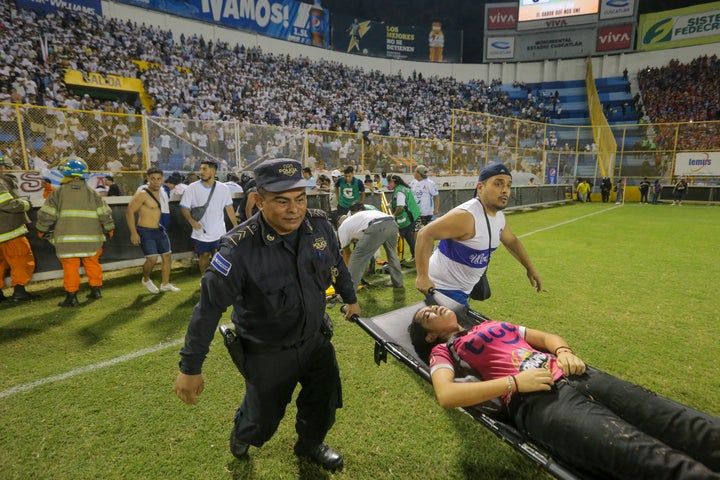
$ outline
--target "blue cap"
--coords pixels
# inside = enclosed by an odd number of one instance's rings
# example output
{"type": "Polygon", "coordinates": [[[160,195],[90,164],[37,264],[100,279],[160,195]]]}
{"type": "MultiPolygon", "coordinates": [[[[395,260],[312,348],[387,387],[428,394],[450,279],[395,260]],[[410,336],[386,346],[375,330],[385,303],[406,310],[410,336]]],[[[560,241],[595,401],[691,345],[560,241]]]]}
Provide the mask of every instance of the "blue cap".
{"type": "Polygon", "coordinates": [[[501,175],[506,175],[511,176],[511,172],[504,164],[500,163],[494,163],[488,165],[481,170],[479,178],[480,182],[484,181],[494,176],[501,175]]]}

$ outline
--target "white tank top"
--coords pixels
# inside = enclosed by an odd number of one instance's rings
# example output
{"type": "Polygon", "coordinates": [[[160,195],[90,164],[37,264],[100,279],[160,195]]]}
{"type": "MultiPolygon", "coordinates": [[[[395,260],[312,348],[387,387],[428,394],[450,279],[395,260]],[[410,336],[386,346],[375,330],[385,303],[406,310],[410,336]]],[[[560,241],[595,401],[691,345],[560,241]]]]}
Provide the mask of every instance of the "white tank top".
{"type": "Polygon", "coordinates": [[[506,224],[506,220],[503,212],[498,211],[494,217],[488,215],[489,224],[492,232],[492,242],[490,246],[485,217],[481,203],[474,198],[456,207],[467,211],[473,215],[475,231],[474,237],[468,240],[459,241],[444,239],[439,242],[429,261],[429,277],[438,289],[451,290],[460,290],[468,294],[479,280],[487,268],[492,252],[497,249],[500,244],[500,236],[506,224]]]}

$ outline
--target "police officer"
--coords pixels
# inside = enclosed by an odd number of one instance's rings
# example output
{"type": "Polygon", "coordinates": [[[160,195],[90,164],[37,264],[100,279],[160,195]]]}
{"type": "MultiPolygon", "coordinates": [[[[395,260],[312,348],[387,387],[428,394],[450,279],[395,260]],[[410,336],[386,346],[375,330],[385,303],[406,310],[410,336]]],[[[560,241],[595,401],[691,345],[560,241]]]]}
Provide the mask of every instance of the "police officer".
{"type": "Polygon", "coordinates": [[[250,445],[260,447],[274,434],[298,382],[303,385],[297,401],[296,429],[298,436],[294,451],[329,470],[342,469],[343,457],[323,442],[335,419],[335,410],[342,404],[340,377],[333,346],[330,341],[331,327],[325,314],[325,292],[332,282],[347,305],[346,319],[360,312],[352,280],[342,258],[336,236],[324,212],[307,208],[306,189],[308,182],[303,178],[301,162],[289,159],[266,160],[254,169],[257,191],[254,196],[261,211],[221,238],[220,246],[202,280],[201,297],[192,314],[181,355],[180,370],[175,385],[175,392],[185,403],[194,404],[204,387],[201,368],[220,318],[227,308],[233,304],[232,318],[240,350],[231,350],[233,360],[245,379],[245,398],[236,413],[230,440],[230,452],[239,459],[246,456],[250,445]]]}

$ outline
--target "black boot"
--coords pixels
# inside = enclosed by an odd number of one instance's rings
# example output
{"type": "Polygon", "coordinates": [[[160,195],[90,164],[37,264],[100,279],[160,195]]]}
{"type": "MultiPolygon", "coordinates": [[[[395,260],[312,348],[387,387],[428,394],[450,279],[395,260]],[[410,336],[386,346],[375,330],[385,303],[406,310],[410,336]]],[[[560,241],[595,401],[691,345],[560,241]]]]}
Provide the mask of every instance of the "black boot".
{"type": "Polygon", "coordinates": [[[297,456],[304,457],[326,469],[331,471],[342,470],[343,466],[343,457],[337,452],[326,444],[323,443],[310,445],[306,444],[299,440],[294,446],[294,451],[297,456]]]}
{"type": "Polygon", "coordinates": [[[74,307],[79,306],[79,302],[77,298],[77,292],[67,292],[66,297],[64,301],[59,303],[58,306],[63,307],[74,307]]]}
{"type": "Polygon", "coordinates": [[[14,288],[14,292],[11,299],[15,302],[19,302],[23,301],[32,300],[38,298],[38,295],[30,293],[26,291],[24,286],[20,285],[16,285],[14,288]]]}
{"type": "Polygon", "coordinates": [[[87,296],[87,298],[92,299],[98,299],[102,298],[101,288],[98,286],[93,286],[95,287],[91,287],[91,291],[87,296]]]}
{"type": "Polygon", "coordinates": [[[2,302],[6,300],[7,300],[7,296],[6,298],[4,294],[1,289],[0,292],[0,302],[2,302]]]}

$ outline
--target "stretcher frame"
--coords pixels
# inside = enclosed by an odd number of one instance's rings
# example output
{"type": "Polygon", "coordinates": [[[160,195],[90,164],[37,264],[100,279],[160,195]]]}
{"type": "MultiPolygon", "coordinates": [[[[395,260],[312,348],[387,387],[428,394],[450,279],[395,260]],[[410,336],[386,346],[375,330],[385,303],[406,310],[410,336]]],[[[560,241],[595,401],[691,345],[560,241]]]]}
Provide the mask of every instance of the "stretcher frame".
{"type": "MultiPolygon", "coordinates": [[[[424,302],[419,302],[394,311],[368,318],[354,317],[355,321],[375,340],[374,351],[374,361],[378,366],[382,362],[387,363],[388,352],[430,384],[431,378],[428,364],[417,357],[407,329],[414,313],[423,306],[437,304],[450,308],[456,313],[458,321],[464,328],[469,328],[476,324],[488,320],[485,316],[468,308],[437,292],[424,302]]],[[[466,413],[534,463],[556,478],[566,480],[587,480],[595,478],[572,467],[554,458],[539,446],[530,441],[514,427],[507,417],[505,408],[499,400],[493,400],[471,407],[465,407],[457,409],[466,413]]],[[[459,381],[478,380],[474,378],[457,380],[459,381]]]]}

